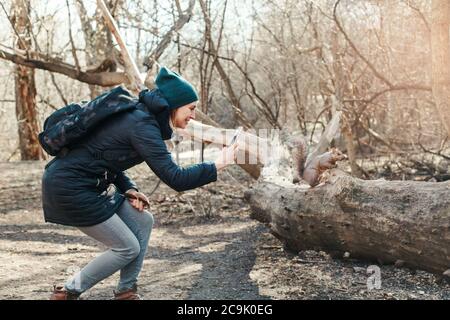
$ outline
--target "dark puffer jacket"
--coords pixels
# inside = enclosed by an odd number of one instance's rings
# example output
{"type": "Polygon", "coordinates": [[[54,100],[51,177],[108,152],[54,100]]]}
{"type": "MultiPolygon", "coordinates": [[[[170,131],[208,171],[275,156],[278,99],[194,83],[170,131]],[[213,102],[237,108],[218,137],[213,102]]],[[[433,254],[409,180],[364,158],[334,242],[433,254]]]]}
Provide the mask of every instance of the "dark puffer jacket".
{"type": "Polygon", "coordinates": [[[174,161],[164,142],[171,137],[172,131],[169,125],[169,116],[168,103],[157,90],[150,91],[146,90],[141,92],[136,109],[115,115],[109,118],[73,148],[68,154],[61,158],[55,158],[48,164],[42,179],[42,198],[45,221],[72,226],[91,226],[102,222],[110,218],[126,198],[122,194],[130,188],[138,189],[134,182],[122,172],[144,161],[159,178],[170,187],[178,191],[190,190],[217,180],[216,165],[212,162],[206,162],[183,168],[177,165],[174,161]],[[109,184],[114,184],[117,190],[108,192],[109,184]]]}

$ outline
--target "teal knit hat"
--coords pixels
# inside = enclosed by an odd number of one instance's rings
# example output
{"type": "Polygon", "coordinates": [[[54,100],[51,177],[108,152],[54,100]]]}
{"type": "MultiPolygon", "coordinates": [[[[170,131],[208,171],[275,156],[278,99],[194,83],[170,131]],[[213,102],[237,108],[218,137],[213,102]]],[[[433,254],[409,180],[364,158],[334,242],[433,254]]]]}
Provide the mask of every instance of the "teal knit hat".
{"type": "Polygon", "coordinates": [[[172,110],[185,105],[189,104],[198,100],[198,96],[196,91],[192,85],[177,73],[166,68],[167,67],[162,67],[159,72],[155,80],[155,84],[169,104],[169,109],[172,110]]]}

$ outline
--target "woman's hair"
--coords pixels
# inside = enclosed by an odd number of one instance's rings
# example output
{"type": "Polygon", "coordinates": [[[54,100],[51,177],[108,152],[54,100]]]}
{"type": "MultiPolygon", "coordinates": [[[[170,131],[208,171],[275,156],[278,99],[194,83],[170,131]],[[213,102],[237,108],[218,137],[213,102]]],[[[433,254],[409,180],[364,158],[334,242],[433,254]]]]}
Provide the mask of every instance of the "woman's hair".
{"type": "Polygon", "coordinates": [[[175,127],[173,121],[174,116],[177,109],[172,109],[171,111],[170,109],[169,116],[169,125],[173,131],[174,129],[175,131],[175,127]]]}

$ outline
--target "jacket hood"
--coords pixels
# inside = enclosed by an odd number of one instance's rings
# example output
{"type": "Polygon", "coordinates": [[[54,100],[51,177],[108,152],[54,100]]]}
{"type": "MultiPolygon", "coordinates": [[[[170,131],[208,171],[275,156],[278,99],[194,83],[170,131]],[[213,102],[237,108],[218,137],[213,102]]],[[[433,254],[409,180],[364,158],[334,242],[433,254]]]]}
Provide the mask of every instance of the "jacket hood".
{"type": "Polygon", "coordinates": [[[169,124],[170,111],[169,104],[162,94],[159,89],[143,89],[139,94],[139,102],[136,108],[148,113],[153,114],[160,127],[161,133],[163,140],[171,139],[173,132],[169,124]]]}

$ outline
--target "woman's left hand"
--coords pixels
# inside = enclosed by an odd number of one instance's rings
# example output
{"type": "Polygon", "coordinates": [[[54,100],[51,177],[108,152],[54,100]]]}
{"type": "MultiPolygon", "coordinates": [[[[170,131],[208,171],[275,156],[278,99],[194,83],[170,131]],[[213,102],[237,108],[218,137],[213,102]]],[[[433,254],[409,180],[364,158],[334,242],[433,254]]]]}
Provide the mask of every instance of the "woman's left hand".
{"type": "Polygon", "coordinates": [[[126,190],[125,195],[132,206],[136,209],[140,211],[142,211],[150,206],[150,203],[148,199],[143,193],[139,192],[134,189],[131,189],[127,191],[126,190]]]}
{"type": "Polygon", "coordinates": [[[215,165],[218,171],[224,168],[230,164],[236,163],[237,153],[239,149],[239,145],[238,142],[234,142],[232,145],[224,147],[223,148],[218,157],[215,161],[215,165]]]}

